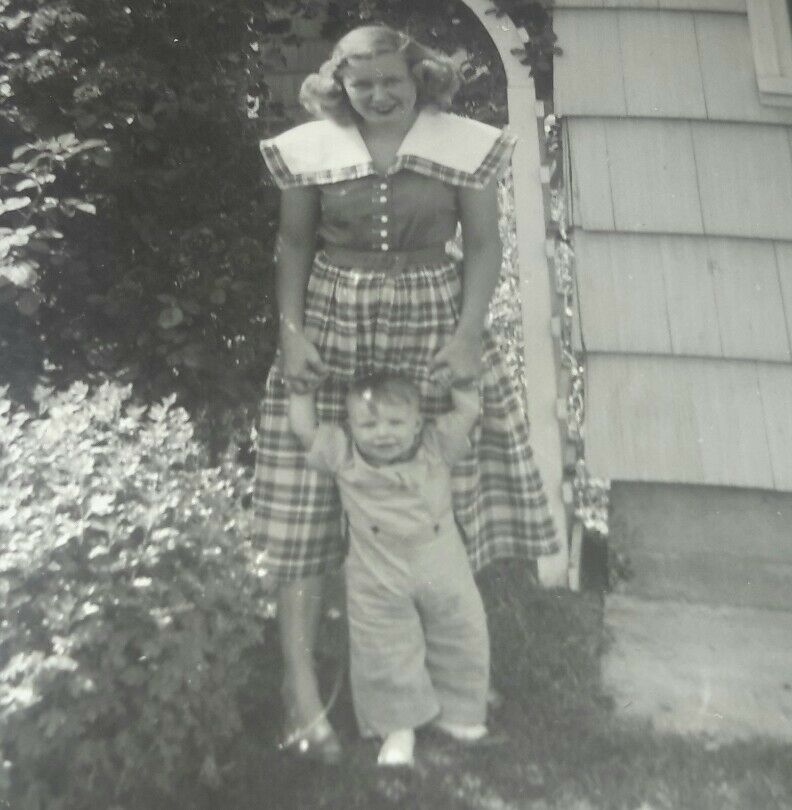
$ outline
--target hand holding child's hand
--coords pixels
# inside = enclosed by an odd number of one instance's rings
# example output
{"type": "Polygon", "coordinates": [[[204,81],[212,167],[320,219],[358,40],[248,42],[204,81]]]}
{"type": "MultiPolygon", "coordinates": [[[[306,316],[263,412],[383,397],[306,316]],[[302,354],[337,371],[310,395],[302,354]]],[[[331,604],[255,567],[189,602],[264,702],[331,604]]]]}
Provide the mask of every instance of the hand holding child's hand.
{"type": "Polygon", "coordinates": [[[430,368],[432,375],[442,386],[463,385],[478,379],[481,372],[481,358],[482,350],[480,337],[461,333],[457,332],[446,345],[435,354],[430,368]]]}
{"type": "Polygon", "coordinates": [[[303,334],[295,332],[288,332],[282,337],[283,373],[284,380],[290,389],[299,394],[311,392],[319,386],[328,375],[329,369],[323,361],[316,347],[303,334]]]}

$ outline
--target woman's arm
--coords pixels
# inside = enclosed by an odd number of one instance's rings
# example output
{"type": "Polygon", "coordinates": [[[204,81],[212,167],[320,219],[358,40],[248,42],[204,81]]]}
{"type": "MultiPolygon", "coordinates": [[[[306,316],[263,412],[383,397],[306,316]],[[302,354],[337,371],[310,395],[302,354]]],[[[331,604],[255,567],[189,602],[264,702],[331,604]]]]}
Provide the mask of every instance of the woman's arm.
{"type": "Polygon", "coordinates": [[[463,244],[463,304],[457,331],[480,340],[493,291],[498,281],[502,260],[502,247],[499,231],[497,189],[497,180],[493,179],[481,190],[461,188],[458,193],[463,244]]]}
{"type": "Polygon", "coordinates": [[[480,370],[482,334],[490,300],[499,276],[502,259],[502,248],[499,232],[497,196],[497,180],[493,178],[487,186],[480,190],[461,188],[458,193],[463,244],[463,303],[455,336],[434,356],[433,369],[441,378],[445,375],[448,383],[468,381],[478,377],[480,370]]]}
{"type": "Polygon", "coordinates": [[[276,296],[282,318],[302,331],[304,292],[314,255],[318,222],[319,193],[317,188],[308,186],[284,190],[281,195],[279,229],[277,243],[276,296]]]}
{"type": "Polygon", "coordinates": [[[314,255],[319,217],[319,190],[315,187],[301,187],[282,191],[277,249],[276,282],[276,297],[280,314],[280,345],[283,353],[284,377],[299,392],[317,384],[326,375],[326,369],[316,349],[305,337],[303,330],[304,302],[305,290],[314,255]]]}

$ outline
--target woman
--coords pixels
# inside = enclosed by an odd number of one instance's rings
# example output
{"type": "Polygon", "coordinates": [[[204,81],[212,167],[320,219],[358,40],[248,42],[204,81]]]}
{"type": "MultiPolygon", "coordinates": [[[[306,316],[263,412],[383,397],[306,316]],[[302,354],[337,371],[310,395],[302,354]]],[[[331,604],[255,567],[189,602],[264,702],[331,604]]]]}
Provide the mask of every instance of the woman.
{"type": "Polygon", "coordinates": [[[307,78],[300,93],[303,105],[320,118],[262,143],[262,153],[282,193],[276,283],[281,322],[279,355],[267,380],[258,449],[255,503],[269,570],[279,583],[279,619],[285,668],[283,694],[287,748],[324,762],[338,761],[341,745],[323,713],[312,657],[321,601],[322,575],[342,563],[345,554],[339,500],[331,478],[305,469],[303,451],[288,427],[287,390],[308,391],[321,383],[316,400],[319,420],[342,421],[345,384],[366,371],[405,374],[418,383],[428,417],[449,410],[449,384],[481,377],[482,412],[472,457],[454,469],[455,510],[474,570],[502,556],[533,558],[557,550],[552,523],[528,444],[526,421],[484,325],[488,303],[499,274],[502,251],[498,233],[497,175],[510,159],[515,139],[492,127],[443,112],[460,83],[453,62],[386,26],[365,26],[344,35],[320,70],[307,78]],[[461,222],[464,257],[460,267],[444,250],[461,222]]]}

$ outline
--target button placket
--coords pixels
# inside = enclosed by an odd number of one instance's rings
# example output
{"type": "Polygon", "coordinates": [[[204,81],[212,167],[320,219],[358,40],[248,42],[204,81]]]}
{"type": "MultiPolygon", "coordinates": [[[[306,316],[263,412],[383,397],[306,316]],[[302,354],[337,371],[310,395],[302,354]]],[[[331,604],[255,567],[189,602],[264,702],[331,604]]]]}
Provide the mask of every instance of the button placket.
{"type": "Polygon", "coordinates": [[[374,191],[374,202],[379,210],[374,215],[374,221],[372,229],[372,237],[373,247],[384,252],[388,251],[390,248],[389,230],[387,224],[389,221],[389,215],[383,212],[383,207],[387,206],[389,201],[389,183],[382,180],[374,191]]]}

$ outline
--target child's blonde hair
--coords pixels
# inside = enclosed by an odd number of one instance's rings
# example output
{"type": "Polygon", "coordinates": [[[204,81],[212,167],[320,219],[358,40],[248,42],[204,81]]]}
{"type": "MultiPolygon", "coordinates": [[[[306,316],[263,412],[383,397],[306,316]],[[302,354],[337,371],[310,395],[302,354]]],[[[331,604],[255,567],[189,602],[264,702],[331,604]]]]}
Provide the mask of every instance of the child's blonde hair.
{"type": "Polygon", "coordinates": [[[346,398],[365,402],[371,411],[376,413],[378,404],[400,404],[413,406],[420,411],[420,392],[416,384],[408,378],[399,374],[385,373],[367,374],[355,380],[349,385],[346,398]]]}
{"type": "Polygon", "coordinates": [[[448,57],[422,45],[408,35],[385,25],[370,25],[356,28],[344,35],[336,44],[329,59],[321,65],[317,72],[309,75],[302,84],[299,95],[300,103],[313,115],[343,123],[354,121],[354,114],[342,82],[342,70],[351,62],[388,53],[399,53],[404,59],[417,87],[417,106],[435,105],[443,110],[448,107],[461,82],[461,75],[455,63],[448,57]]]}

